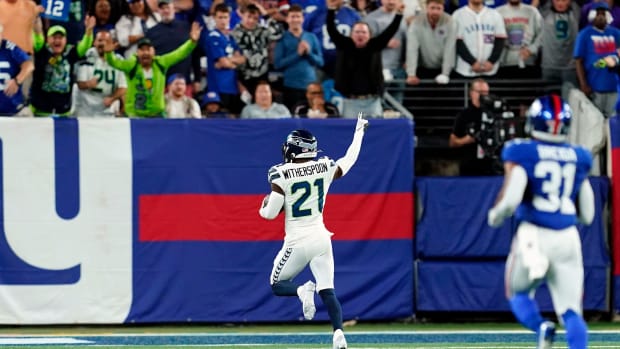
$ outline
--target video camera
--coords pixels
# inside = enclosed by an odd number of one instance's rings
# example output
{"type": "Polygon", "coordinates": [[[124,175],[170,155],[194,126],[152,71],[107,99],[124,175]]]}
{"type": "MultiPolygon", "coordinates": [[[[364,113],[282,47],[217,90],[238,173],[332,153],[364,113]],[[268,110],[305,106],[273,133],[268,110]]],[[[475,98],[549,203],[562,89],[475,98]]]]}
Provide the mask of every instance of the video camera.
{"type": "Polygon", "coordinates": [[[509,108],[505,100],[495,95],[480,96],[480,101],[482,112],[480,129],[475,131],[474,135],[478,144],[478,150],[477,154],[479,159],[488,158],[493,160],[494,164],[494,171],[500,174],[503,172],[501,161],[501,151],[505,142],[518,137],[518,123],[513,112],[509,108]]]}

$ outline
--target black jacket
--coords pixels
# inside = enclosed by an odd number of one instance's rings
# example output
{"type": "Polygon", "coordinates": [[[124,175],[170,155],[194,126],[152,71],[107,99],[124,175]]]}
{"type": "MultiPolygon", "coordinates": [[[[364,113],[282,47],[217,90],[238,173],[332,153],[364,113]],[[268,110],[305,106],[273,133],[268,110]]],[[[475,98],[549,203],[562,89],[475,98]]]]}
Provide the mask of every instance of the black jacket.
{"type": "Polygon", "coordinates": [[[381,52],[398,30],[403,16],[401,14],[397,14],[390,25],[380,34],[371,38],[365,47],[361,48],[356,48],[352,39],[342,34],[336,29],[335,20],[335,10],[329,9],[327,15],[326,23],[328,32],[337,49],[335,76],[335,89],[346,97],[354,95],[365,95],[372,94],[381,96],[383,94],[384,84],[381,52]]]}

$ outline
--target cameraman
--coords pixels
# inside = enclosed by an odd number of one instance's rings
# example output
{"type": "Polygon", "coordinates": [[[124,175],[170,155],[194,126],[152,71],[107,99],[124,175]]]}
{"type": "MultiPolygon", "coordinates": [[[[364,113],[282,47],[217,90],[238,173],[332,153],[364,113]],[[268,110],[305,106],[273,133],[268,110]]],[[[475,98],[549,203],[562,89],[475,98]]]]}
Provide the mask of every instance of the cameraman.
{"type": "Polygon", "coordinates": [[[465,176],[486,176],[495,175],[493,168],[493,160],[487,157],[479,158],[478,153],[479,149],[476,134],[480,133],[482,119],[481,96],[485,96],[489,95],[489,85],[483,78],[477,78],[470,83],[469,90],[470,102],[468,106],[456,116],[454,126],[449,141],[450,148],[461,148],[460,169],[460,175],[465,176]]]}

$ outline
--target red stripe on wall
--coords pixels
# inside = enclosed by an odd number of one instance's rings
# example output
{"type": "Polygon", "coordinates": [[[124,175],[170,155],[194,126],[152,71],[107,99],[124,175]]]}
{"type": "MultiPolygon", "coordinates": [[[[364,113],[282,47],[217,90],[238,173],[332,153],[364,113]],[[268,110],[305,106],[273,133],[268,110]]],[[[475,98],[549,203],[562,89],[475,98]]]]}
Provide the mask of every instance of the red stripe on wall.
{"type": "MultiPolygon", "coordinates": [[[[139,200],[138,217],[139,241],[263,241],[282,240],[284,236],[283,214],[271,222],[259,217],[258,210],[264,195],[218,195],[196,194],[162,194],[160,195],[140,195],[139,200]]],[[[327,199],[324,211],[326,227],[334,233],[333,240],[396,239],[411,239],[413,235],[413,195],[409,193],[391,193],[387,194],[330,194],[327,199]]]]}
{"type": "Polygon", "coordinates": [[[614,275],[620,276],[620,197],[620,148],[612,148],[611,154],[612,170],[611,184],[612,200],[611,221],[615,223],[611,225],[612,233],[612,237],[611,237],[613,261],[614,275]]]}

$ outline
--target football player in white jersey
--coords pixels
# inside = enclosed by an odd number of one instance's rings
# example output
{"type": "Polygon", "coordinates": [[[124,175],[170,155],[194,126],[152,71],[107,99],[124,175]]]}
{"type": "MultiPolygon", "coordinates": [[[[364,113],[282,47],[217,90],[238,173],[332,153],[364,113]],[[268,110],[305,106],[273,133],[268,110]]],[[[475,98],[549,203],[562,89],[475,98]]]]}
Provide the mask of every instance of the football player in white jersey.
{"type": "Polygon", "coordinates": [[[557,317],[566,327],[566,339],[570,349],[587,349],[587,326],[582,316],[584,273],[580,236],[575,224],[579,222],[589,225],[593,220],[595,211],[593,191],[587,177],[592,165],[592,156],[584,147],[567,144],[567,139],[571,118],[570,107],[557,94],[537,98],[528,111],[526,129],[532,136],[532,140],[517,139],[506,144],[502,152],[505,169],[504,187],[495,205],[488,213],[488,224],[498,228],[505,218],[514,213],[518,226],[506,265],[505,285],[512,311],[521,324],[537,333],[537,349],[551,348],[555,333],[555,323],[543,319],[534,298],[535,291],[544,279],[547,283],[557,317]]]}
{"type": "Polygon", "coordinates": [[[273,166],[269,171],[268,176],[272,191],[263,201],[259,214],[266,219],[275,219],[282,210],[285,215],[285,235],[283,247],[275,258],[270,280],[273,293],[278,296],[298,296],[302,303],[304,317],[309,320],[315,316],[314,292],[318,293],[326,307],[334,330],[333,337],[333,349],[346,349],[347,345],[342,328],[342,312],[340,303],[334,291],[334,261],[331,240],[332,233],[325,227],[323,220],[323,209],[330,184],[334,180],[346,175],[357,160],[368,121],[359,113],[352,143],[343,157],[336,161],[326,157],[316,158],[318,151],[316,138],[307,130],[294,130],[288,136],[282,148],[284,163],[273,166]],[[300,287],[292,281],[308,264],[316,282],[309,281],[300,287]]]}

